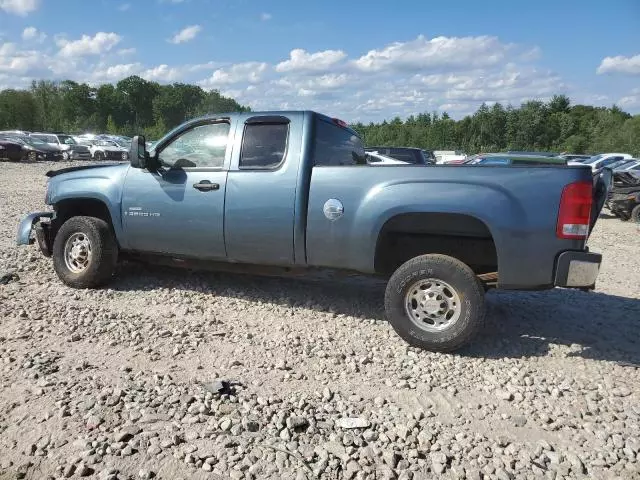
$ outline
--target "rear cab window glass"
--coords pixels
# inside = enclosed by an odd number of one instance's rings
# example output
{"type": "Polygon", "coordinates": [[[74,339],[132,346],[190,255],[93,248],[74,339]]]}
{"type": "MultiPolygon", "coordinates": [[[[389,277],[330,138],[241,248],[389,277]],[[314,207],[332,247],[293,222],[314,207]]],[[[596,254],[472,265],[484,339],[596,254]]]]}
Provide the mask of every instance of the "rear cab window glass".
{"type": "Polygon", "coordinates": [[[407,149],[393,149],[393,148],[389,150],[389,156],[397,160],[398,160],[413,164],[417,164],[421,163],[416,151],[411,150],[407,149]]]}
{"type": "Polygon", "coordinates": [[[245,126],[240,157],[239,168],[244,169],[275,169],[281,164],[284,159],[286,152],[289,128],[289,123],[248,123],[245,126]]]}
{"type": "Polygon", "coordinates": [[[330,121],[320,118],[316,119],[315,131],[314,166],[340,166],[367,165],[365,151],[361,138],[350,130],[330,121]]]}

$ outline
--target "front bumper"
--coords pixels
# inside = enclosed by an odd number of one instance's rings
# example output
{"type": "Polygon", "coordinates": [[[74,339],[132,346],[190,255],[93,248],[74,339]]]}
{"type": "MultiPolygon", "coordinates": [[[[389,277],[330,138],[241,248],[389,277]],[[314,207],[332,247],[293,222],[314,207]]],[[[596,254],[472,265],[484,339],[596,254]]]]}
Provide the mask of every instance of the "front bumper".
{"type": "Polygon", "coordinates": [[[52,218],[54,214],[53,212],[38,212],[27,215],[21,222],[18,227],[17,240],[17,245],[29,245],[37,241],[40,249],[45,256],[51,256],[51,247],[50,222],[43,223],[39,221],[42,218],[52,218]],[[35,239],[31,237],[31,233],[35,226],[35,239]]]}
{"type": "Polygon", "coordinates": [[[559,255],[556,263],[555,286],[571,288],[594,288],[599,271],[603,255],[584,251],[566,251],[559,255]]]}
{"type": "Polygon", "coordinates": [[[87,152],[81,151],[83,152],[77,151],[70,151],[69,154],[69,158],[72,160],[83,160],[81,161],[88,160],[86,161],[91,160],[91,156],[90,152],[86,151],[87,152]]]}

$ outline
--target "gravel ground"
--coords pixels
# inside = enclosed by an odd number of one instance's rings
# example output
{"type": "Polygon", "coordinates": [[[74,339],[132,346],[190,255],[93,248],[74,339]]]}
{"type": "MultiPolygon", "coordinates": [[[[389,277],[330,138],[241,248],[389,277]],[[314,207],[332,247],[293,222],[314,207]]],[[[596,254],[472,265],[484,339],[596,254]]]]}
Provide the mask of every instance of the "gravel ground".
{"type": "Polygon", "coordinates": [[[0,479],[19,478],[178,478],[387,479],[640,478],[640,232],[636,226],[602,215],[591,241],[592,248],[606,255],[596,292],[560,290],[531,293],[489,293],[486,328],[472,346],[456,354],[433,354],[407,347],[383,319],[383,284],[366,279],[278,279],[215,273],[198,273],[132,264],[123,265],[110,289],[82,291],[65,288],[35,246],[15,247],[16,224],[25,213],[43,208],[46,164],[0,165],[0,273],[15,272],[20,278],[0,287],[0,479]]]}

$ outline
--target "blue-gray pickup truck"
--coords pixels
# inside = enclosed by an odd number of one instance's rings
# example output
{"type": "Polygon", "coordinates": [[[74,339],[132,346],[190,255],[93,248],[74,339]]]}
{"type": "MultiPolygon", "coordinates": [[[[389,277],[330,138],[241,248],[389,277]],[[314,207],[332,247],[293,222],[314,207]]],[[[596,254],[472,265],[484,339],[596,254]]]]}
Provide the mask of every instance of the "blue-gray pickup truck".
{"type": "Polygon", "coordinates": [[[436,351],[451,351],[468,342],[484,321],[484,292],[490,288],[518,290],[546,289],[555,287],[594,288],[602,256],[588,251],[587,240],[606,197],[607,184],[587,167],[542,166],[368,166],[361,138],[343,121],[310,111],[216,114],[189,121],[170,131],[147,152],[143,136],[133,138],[128,162],[73,167],[49,172],[45,201],[53,211],[32,213],[19,224],[17,244],[37,243],[44,254],[53,258],[54,271],[65,284],[79,288],[96,288],[112,280],[119,259],[131,256],[197,267],[216,265],[257,266],[286,270],[329,268],[380,276],[388,279],[384,302],[387,317],[398,334],[413,346],[436,351]]]}

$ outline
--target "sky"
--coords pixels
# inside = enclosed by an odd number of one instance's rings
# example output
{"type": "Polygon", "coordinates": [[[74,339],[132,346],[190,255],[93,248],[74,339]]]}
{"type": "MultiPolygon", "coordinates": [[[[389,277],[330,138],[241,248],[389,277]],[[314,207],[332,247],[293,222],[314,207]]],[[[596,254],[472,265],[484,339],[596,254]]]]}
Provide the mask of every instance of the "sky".
{"type": "Polygon", "coordinates": [[[484,102],[518,105],[529,99],[547,100],[554,94],[566,94],[576,103],[610,106],[614,104],[631,113],[640,113],[640,0],[534,0],[453,0],[335,1],[309,2],[279,0],[0,0],[0,88],[27,88],[33,79],[72,80],[93,84],[114,83],[131,74],[162,83],[195,83],[206,89],[215,89],[254,109],[312,109],[350,121],[377,121],[432,111],[446,111],[456,119],[475,111],[484,102]]]}

